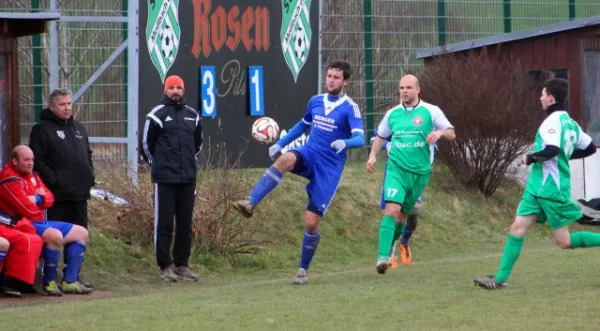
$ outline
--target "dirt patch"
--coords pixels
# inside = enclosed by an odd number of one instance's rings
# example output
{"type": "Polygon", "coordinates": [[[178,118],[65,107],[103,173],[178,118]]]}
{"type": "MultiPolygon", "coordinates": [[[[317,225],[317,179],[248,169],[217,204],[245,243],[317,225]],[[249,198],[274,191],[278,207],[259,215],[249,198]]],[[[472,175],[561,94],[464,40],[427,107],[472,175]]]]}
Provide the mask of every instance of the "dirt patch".
{"type": "Polygon", "coordinates": [[[64,295],[61,297],[52,297],[42,293],[38,293],[26,294],[21,298],[10,298],[0,294],[0,308],[4,308],[25,305],[31,304],[52,303],[59,303],[73,301],[86,301],[105,298],[115,295],[113,293],[105,291],[95,291],[91,293],[86,295],[64,295]]]}

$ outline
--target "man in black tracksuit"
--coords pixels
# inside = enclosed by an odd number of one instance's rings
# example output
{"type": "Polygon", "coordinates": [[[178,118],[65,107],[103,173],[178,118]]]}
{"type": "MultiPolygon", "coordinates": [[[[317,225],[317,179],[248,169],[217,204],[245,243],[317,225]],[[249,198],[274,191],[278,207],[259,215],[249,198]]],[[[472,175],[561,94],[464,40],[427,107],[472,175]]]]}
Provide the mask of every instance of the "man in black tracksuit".
{"type": "MultiPolygon", "coordinates": [[[[44,109],[40,115],[40,121],[31,129],[29,146],[34,153],[34,170],[39,173],[41,179],[54,195],[55,201],[52,207],[47,210],[47,219],[67,222],[88,228],[88,200],[90,196],[90,189],[94,186],[95,180],[92,152],[89,142],[88,135],[83,125],[73,118],[72,109],[72,92],[67,89],[56,89],[49,95],[49,108],[44,109]]],[[[86,287],[93,287],[92,283],[77,279],[86,287]]]]}
{"type": "Polygon", "coordinates": [[[197,281],[199,277],[192,273],[189,268],[192,240],[192,223],[196,184],[197,165],[196,160],[202,146],[202,129],[198,112],[183,102],[184,84],[182,78],[172,75],[165,80],[164,95],[159,104],[147,114],[141,141],[142,157],[151,167],[152,181],[155,185],[155,250],[158,265],[161,269],[161,276],[168,281],[184,280],[197,281]],[[176,232],[172,258],[170,253],[173,236],[173,219],[174,215],[176,220],[176,232]]]}

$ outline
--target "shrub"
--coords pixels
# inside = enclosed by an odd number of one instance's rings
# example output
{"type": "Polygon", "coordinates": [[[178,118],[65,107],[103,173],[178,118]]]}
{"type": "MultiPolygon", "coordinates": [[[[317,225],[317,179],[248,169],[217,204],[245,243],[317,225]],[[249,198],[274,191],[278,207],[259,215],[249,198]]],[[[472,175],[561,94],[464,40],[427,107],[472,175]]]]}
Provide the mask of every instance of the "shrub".
{"type": "Polygon", "coordinates": [[[456,129],[456,142],[441,142],[438,157],[442,162],[446,163],[457,180],[465,186],[477,190],[487,197],[494,193],[517,158],[527,150],[533,140],[543,112],[538,100],[539,89],[526,71],[520,69],[519,64],[502,58],[499,51],[492,54],[483,49],[462,54],[446,54],[432,60],[421,77],[421,86],[423,99],[434,104],[439,105],[456,129]]]}
{"type": "MultiPolygon", "coordinates": [[[[230,207],[233,200],[248,192],[247,181],[243,180],[243,172],[237,170],[239,163],[239,157],[232,162],[222,151],[216,159],[209,153],[199,171],[193,218],[194,245],[201,250],[223,254],[252,253],[258,245],[268,244],[266,240],[259,238],[262,225],[259,219],[245,222],[230,207]]],[[[91,200],[90,206],[91,222],[93,226],[104,230],[127,242],[138,241],[147,246],[152,245],[154,238],[154,185],[150,182],[149,169],[145,165],[140,172],[138,186],[134,185],[123,170],[116,167],[102,176],[107,179],[101,188],[121,197],[130,203],[125,206],[119,206],[108,201],[91,200]]]]}

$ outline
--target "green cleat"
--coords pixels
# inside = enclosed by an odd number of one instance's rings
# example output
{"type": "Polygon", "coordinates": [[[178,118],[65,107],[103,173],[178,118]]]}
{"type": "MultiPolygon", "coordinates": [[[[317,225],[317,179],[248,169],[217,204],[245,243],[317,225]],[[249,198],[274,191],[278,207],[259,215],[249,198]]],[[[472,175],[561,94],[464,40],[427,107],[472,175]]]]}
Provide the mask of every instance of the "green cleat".
{"type": "Polygon", "coordinates": [[[80,282],[76,281],[72,283],[68,283],[64,280],[61,285],[62,285],[62,289],[63,293],[68,294],[88,294],[94,291],[93,289],[87,287],[80,283],[80,282]]]}
{"type": "Polygon", "coordinates": [[[59,297],[63,295],[63,292],[59,288],[56,282],[57,281],[51,281],[43,287],[44,292],[45,292],[50,296],[54,296],[59,297]]]}

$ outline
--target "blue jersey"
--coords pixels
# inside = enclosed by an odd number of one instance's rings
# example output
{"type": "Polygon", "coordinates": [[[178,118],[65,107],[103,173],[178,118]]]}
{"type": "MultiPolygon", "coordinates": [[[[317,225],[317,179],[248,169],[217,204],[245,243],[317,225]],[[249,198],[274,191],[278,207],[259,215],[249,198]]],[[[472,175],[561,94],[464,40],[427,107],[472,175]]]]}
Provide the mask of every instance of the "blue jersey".
{"type": "Polygon", "coordinates": [[[305,145],[325,159],[339,165],[344,165],[347,155],[347,150],[345,149],[338,154],[331,146],[334,141],[350,139],[354,132],[364,133],[362,116],[359,107],[345,94],[339,97],[334,97],[327,94],[313,96],[308,103],[306,112],[302,120],[306,125],[311,125],[310,137],[305,145]]]}

